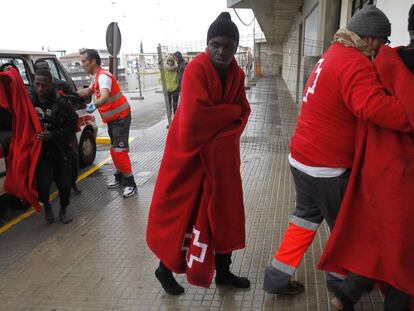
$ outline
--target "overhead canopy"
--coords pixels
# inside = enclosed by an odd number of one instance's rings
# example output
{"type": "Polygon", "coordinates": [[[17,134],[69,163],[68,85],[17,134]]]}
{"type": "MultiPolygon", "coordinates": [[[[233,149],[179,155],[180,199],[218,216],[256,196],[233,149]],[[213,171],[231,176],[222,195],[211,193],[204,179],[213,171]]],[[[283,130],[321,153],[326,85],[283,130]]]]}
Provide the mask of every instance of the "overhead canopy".
{"type": "Polygon", "coordinates": [[[286,37],[294,20],[296,15],[299,11],[303,3],[303,0],[227,0],[227,7],[232,8],[248,8],[253,10],[257,20],[266,38],[267,42],[272,43],[282,43],[286,37]]]}

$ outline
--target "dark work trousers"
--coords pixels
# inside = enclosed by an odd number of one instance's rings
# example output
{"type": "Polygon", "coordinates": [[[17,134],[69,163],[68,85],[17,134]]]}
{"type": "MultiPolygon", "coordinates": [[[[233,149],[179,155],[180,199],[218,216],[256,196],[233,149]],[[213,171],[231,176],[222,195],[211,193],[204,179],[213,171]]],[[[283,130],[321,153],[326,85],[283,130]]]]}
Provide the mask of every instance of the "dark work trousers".
{"type": "Polygon", "coordinates": [[[108,133],[110,137],[112,147],[117,148],[129,150],[129,136],[131,121],[131,114],[130,114],[124,118],[119,119],[108,123],[108,133]]]}
{"type": "MultiPolygon", "coordinates": [[[[291,170],[296,188],[296,208],[290,219],[290,224],[272,261],[271,268],[265,277],[265,285],[277,290],[281,290],[285,289],[303,257],[307,249],[311,244],[318,228],[324,219],[332,230],[339,211],[349,178],[350,170],[339,176],[335,177],[323,178],[313,177],[291,166],[291,170]]],[[[342,281],[330,273],[326,278],[329,291],[334,289],[342,281]]]]}
{"type": "Polygon", "coordinates": [[[232,252],[229,253],[221,254],[216,253],[215,256],[215,267],[216,271],[225,272],[230,270],[230,266],[232,262],[231,258],[232,254],[232,252]]]}
{"type": "Polygon", "coordinates": [[[71,173],[72,171],[71,180],[71,184],[74,185],[75,185],[79,174],[79,146],[76,134],[74,134],[71,141],[71,145],[73,150],[72,157],[72,168],[71,173]]]}
{"type": "Polygon", "coordinates": [[[38,163],[36,168],[37,188],[39,196],[39,201],[45,205],[49,205],[49,198],[51,183],[55,181],[59,194],[61,207],[65,207],[69,205],[69,200],[71,188],[71,179],[72,161],[71,157],[67,158],[49,154],[42,153],[39,158],[38,163]]]}
{"type": "Polygon", "coordinates": [[[313,177],[302,172],[291,166],[291,170],[294,180],[296,188],[296,208],[293,214],[295,216],[313,223],[320,224],[324,218],[330,228],[331,230],[335,223],[337,217],[350,175],[350,169],[338,177],[322,178],[313,177]]]}
{"type": "MultiPolygon", "coordinates": [[[[108,123],[108,133],[110,137],[112,147],[111,149],[115,152],[129,152],[129,134],[131,123],[131,114],[130,114],[124,118],[119,119],[108,123]]],[[[131,167],[129,168],[132,172],[126,173],[121,171],[117,166],[117,160],[112,156],[116,169],[114,175],[115,179],[121,182],[123,186],[127,187],[129,186],[133,187],[137,185],[136,184],[134,178],[131,167]]]]}
{"type": "Polygon", "coordinates": [[[172,110],[172,112],[175,116],[176,111],[178,107],[179,92],[175,91],[173,92],[168,92],[168,98],[169,104],[172,110]]]}
{"type": "MultiPolygon", "coordinates": [[[[349,273],[345,279],[341,284],[338,289],[341,294],[346,296],[353,304],[356,304],[359,300],[364,292],[367,292],[373,288],[373,282],[367,278],[357,275],[353,273],[349,273]]],[[[387,291],[384,302],[384,311],[408,311],[408,303],[409,299],[408,295],[397,289],[391,286],[388,286],[387,291]]]]}

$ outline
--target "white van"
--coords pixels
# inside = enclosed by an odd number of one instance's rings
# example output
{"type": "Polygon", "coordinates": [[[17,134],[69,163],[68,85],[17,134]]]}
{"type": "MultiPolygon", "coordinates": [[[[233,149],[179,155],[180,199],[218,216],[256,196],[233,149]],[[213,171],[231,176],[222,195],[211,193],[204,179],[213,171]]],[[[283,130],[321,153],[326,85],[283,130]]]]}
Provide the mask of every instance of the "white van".
{"type": "MultiPolygon", "coordinates": [[[[55,55],[50,53],[44,52],[21,51],[11,50],[0,50],[0,65],[7,63],[12,63],[18,68],[23,81],[27,88],[31,88],[34,77],[34,63],[41,59],[46,61],[49,65],[52,75],[58,79],[65,81],[71,87],[73,91],[77,90],[76,86],[55,55]]],[[[76,132],[79,144],[79,161],[81,166],[85,166],[90,165],[94,161],[96,154],[96,139],[98,128],[95,122],[95,117],[85,111],[87,100],[74,104],[74,108],[78,114],[80,131],[76,132]]],[[[8,119],[7,111],[0,110],[0,196],[3,192],[3,180],[6,173],[6,169],[4,159],[4,155],[11,134],[11,128],[8,119]]]]}

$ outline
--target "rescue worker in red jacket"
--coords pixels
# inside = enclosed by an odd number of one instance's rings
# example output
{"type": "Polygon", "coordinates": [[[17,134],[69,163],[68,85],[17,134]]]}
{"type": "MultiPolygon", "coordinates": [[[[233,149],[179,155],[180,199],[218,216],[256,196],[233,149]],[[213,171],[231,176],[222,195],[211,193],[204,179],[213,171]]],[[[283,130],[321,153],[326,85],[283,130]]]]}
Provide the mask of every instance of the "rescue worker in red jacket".
{"type": "MultiPolygon", "coordinates": [[[[305,87],[301,110],[290,146],[289,161],[296,189],[296,208],[291,217],[288,228],[270,265],[265,269],[264,290],[269,293],[294,295],[304,291],[304,284],[291,279],[306,251],[312,242],[320,224],[325,219],[332,230],[345,192],[354,157],[355,143],[355,131],[358,118],[384,128],[397,131],[412,132],[414,127],[409,118],[413,108],[414,96],[409,102],[400,97],[388,94],[378,78],[372,60],[382,45],[388,42],[391,31],[390,22],[383,12],[374,6],[366,6],[352,17],[346,29],[340,29],[335,35],[333,43],[315,66],[305,87]]],[[[340,282],[332,275],[328,275],[328,290],[335,291],[340,282]]]]}
{"type": "Polygon", "coordinates": [[[108,124],[108,131],[111,141],[111,145],[110,153],[116,169],[113,180],[107,184],[108,189],[116,188],[122,185],[124,186],[123,195],[126,198],[136,194],[137,188],[132,171],[131,161],[129,155],[129,133],[131,121],[131,109],[126,97],[123,94],[117,81],[113,75],[101,67],[101,59],[97,51],[93,49],[87,49],[81,52],[81,63],[83,67],[88,74],[93,75],[92,81],[89,87],[77,92],[83,98],[93,95],[93,100],[87,107],[87,112],[91,113],[97,108],[102,118],[103,122],[108,124]]]}

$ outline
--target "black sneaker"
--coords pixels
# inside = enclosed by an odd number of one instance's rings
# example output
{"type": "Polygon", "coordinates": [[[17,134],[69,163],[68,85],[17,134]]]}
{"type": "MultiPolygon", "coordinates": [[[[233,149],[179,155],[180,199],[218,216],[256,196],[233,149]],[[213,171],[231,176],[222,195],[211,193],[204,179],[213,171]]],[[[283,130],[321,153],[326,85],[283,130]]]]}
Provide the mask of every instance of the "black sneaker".
{"type": "Polygon", "coordinates": [[[107,188],[109,189],[113,189],[118,187],[121,186],[121,181],[115,179],[107,183],[107,188]]]}
{"type": "Polygon", "coordinates": [[[270,294],[291,295],[296,295],[304,291],[304,285],[298,281],[294,281],[290,280],[291,276],[285,273],[280,271],[272,266],[268,266],[265,270],[263,289],[266,292],[270,294]]]}
{"type": "Polygon", "coordinates": [[[55,219],[54,216],[51,206],[45,206],[44,208],[44,212],[45,220],[50,223],[53,223],[55,219]]]}
{"type": "Polygon", "coordinates": [[[284,295],[288,295],[293,296],[291,295],[296,295],[304,291],[304,285],[300,282],[292,280],[291,280],[285,288],[281,290],[277,291],[274,292],[274,294],[284,295]]]}
{"type": "Polygon", "coordinates": [[[171,271],[162,272],[158,267],[155,271],[155,275],[158,280],[161,284],[163,288],[168,294],[173,295],[179,295],[183,293],[184,293],[184,288],[180,285],[178,284],[173,275],[171,271]]]}
{"type": "Polygon", "coordinates": [[[74,183],[73,185],[72,183],[72,188],[75,194],[80,194],[82,192],[78,187],[76,183],[74,183]]]}
{"type": "Polygon", "coordinates": [[[123,197],[126,198],[130,197],[137,193],[137,187],[135,186],[128,186],[124,188],[123,193],[123,197]]]}
{"type": "Polygon", "coordinates": [[[72,219],[67,216],[66,213],[66,207],[61,207],[60,211],[59,212],[59,221],[64,224],[68,224],[73,221],[72,220],[72,219]]]}

